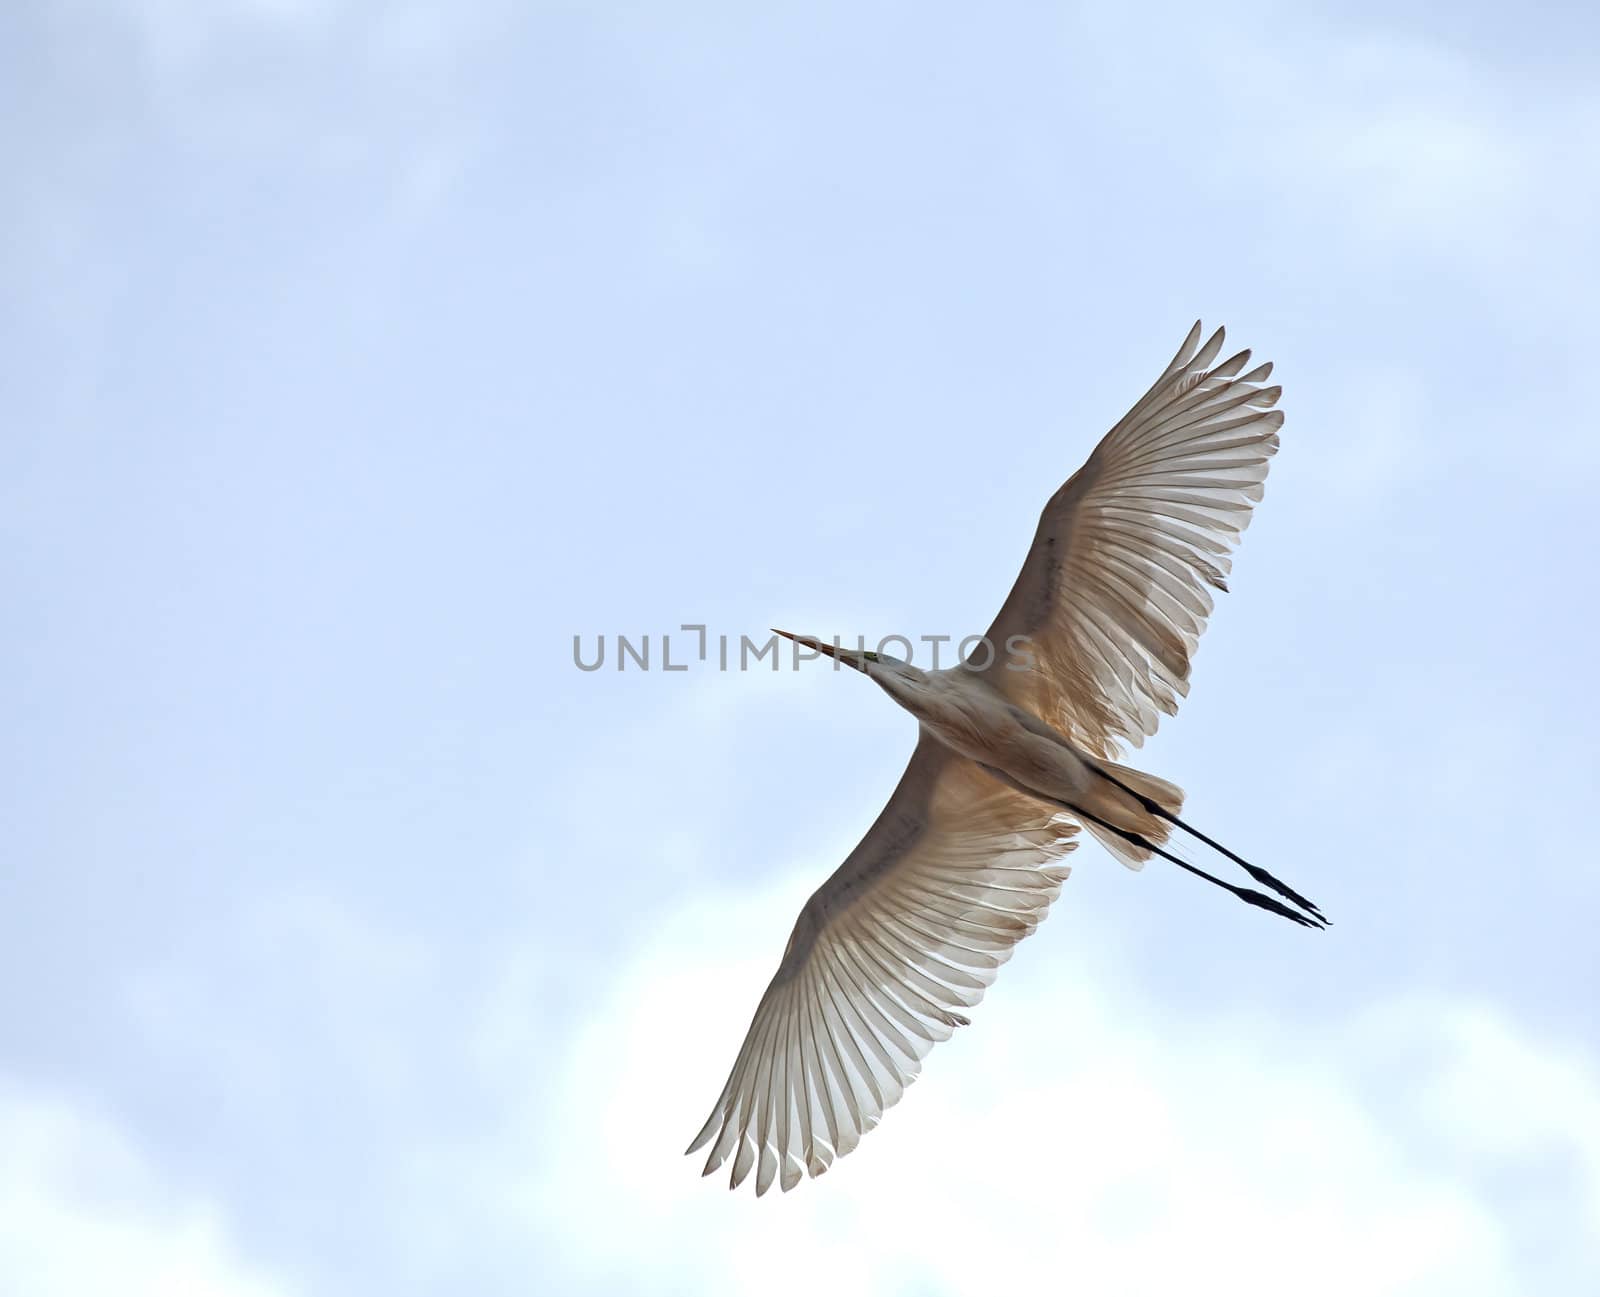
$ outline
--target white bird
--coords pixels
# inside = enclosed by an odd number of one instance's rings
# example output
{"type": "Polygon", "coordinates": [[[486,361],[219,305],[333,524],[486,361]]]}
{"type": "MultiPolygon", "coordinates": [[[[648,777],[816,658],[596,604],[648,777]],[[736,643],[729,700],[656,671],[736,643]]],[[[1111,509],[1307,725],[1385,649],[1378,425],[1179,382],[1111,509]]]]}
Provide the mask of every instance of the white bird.
{"type": "Polygon", "coordinates": [[[863,672],[920,721],[919,741],[897,789],[859,845],[804,906],[715,1107],[687,1152],[711,1144],[705,1175],[732,1157],[731,1188],[755,1171],[758,1196],[776,1180],[785,1191],[852,1150],[910,1084],[931,1046],[961,1026],[1017,943],[1035,930],[1070,871],[1058,861],[1073,848],[1080,824],[1133,870],[1156,854],[1258,906],[1312,927],[1326,922],[1312,903],[1178,819],[1184,793],[1172,784],[1113,762],[1123,741],[1138,747],[1187,692],[1191,658],[1213,605],[1208,587],[1225,590],[1229,556],[1259,499],[1283,419],[1268,363],[1245,372],[1249,350],[1213,366],[1225,338],[1220,328],[1201,347],[1198,321],[1170,365],[1047,504],[1016,583],[988,632],[989,661],[926,672],[891,657],[777,632],[863,672]],[[1175,827],[1220,851],[1294,906],[1219,879],[1165,849],[1175,827]],[[1022,647],[1032,660],[1014,659],[1007,646],[1022,647]]]}

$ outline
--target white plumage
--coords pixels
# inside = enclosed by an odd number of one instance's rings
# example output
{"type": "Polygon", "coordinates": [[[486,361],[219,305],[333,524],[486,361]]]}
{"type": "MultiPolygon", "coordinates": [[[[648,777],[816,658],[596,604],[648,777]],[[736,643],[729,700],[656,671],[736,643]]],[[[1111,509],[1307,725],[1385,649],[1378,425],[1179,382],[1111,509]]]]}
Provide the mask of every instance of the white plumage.
{"type": "Polygon", "coordinates": [[[758,1195],[777,1181],[785,1191],[851,1150],[914,1079],[927,1052],[966,1020],[1017,943],[1035,929],[1060,891],[1080,823],[1133,868],[1158,853],[1260,907],[1320,927],[1320,911],[1274,879],[1197,833],[1306,914],[1181,862],[1163,846],[1179,821],[1183,793],[1167,782],[1111,763],[1125,742],[1138,746],[1187,691],[1191,657],[1261,487],[1282,421],[1268,364],[1246,372],[1247,350],[1213,366],[1224,342],[1220,328],[1202,347],[1197,322],[1169,367],[1046,505],[1026,561],[987,636],[998,649],[1022,636],[1035,659],[1031,671],[1012,670],[998,651],[983,670],[961,665],[939,673],[793,636],[859,669],[920,719],[919,742],[895,793],[859,845],[805,905],[716,1105],[688,1151],[710,1145],[706,1174],[731,1159],[734,1188],[755,1169],[758,1195]]]}

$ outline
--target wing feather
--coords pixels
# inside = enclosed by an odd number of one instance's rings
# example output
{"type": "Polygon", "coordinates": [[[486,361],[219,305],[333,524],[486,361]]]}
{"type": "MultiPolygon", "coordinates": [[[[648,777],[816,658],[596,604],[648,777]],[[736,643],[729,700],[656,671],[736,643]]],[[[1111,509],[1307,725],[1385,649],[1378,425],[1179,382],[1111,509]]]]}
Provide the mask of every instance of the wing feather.
{"type": "Polygon", "coordinates": [[[688,1152],[710,1145],[704,1172],[710,1174],[732,1158],[730,1184],[736,1188],[754,1171],[758,1196],[776,1183],[785,1191],[852,1150],[915,1078],[928,1051],[968,1022],[965,1012],[977,1004],[1018,941],[1036,929],[1070,871],[1054,863],[1075,846],[1076,825],[999,783],[924,734],[893,796],[859,846],[802,909],[777,972],[758,1006],[720,1097],[688,1152]]]}
{"type": "Polygon", "coordinates": [[[1273,370],[1269,362],[1242,373],[1251,358],[1246,349],[1213,366],[1225,338],[1220,328],[1203,344],[1198,321],[1160,378],[1098,445],[1086,463],[1047,503],[1022,571],[988,634],[991,643],[1006,649],[1022,636],[1034,657],[1033,671],[1001,670],[999,651],[988,672],[997,689],[1060,729],[1073,743],[1098,756],[1116,757],[1123,742],[1139,746],[1187,693],[1191,661],[1214,606],[1211,589],[1226,590],[1232,552],[1258,503],[1284,417],[1275,408],[1282,388],[1261,386],[1273,370]]]}
{"type": "MultiPolygon", "coordinates": [[[[1076,825],[996,782],[923,735],[894,795],[860,844],[804,906],[715,1106],[688,1151],[709,1145],[707,1175],[732,1159],[730,1182],[736,1188],[754,1172],[758,1196],[776,1183],[785,1191],[849,1153],[914,1080],[928,1051],[963,1024],[1019,941],[1038,927],[1069,871],[1057,861],[1075,846],[1076,825]]],[[[1187,693],[1191,660],[1214,605],[1211,589],[1226,590],[1232,554],[1258,500],[1283,420],[1269,362],[1248,371],[1249,350],[1216,363],[1225,339],[1220,329],[1202,344],[1198,321],[1158,380],[1047,503],[1024,567],[988,635],[997,646],[1026,636],[1036,661],[1033,672],[990,669],[994,685],[1094,754],[1112,757],[1124,741],[1138,746],[1187,693]]]]}

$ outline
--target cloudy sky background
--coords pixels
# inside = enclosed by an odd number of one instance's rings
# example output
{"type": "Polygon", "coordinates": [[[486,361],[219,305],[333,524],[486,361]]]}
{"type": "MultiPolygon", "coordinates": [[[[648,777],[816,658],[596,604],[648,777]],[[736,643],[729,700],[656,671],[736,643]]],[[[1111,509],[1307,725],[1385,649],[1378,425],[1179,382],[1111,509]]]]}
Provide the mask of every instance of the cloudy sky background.
{"type": "Polygon", "coordinates": [[[976,1293],[1029,1284],[1091,1292],[1494,1294],[1579,1291],[1600,1265],[1600,1048],[1595,1021],[1595,538],[1600,59],[1585,6],[1339,6],[407,4],[292,0],[89,0],[7,6],[0,20],[0,597],[0,1292],[89,1294],[976,1293]],[[705,1116],[798,907],[882,805],[914,740],[911,721],[854,676],[576,671],[571,637],[674,631],[961,634],[984,626],[1014,576],[1044,498],[1157,373],[1197,314],[1278,363],[1289,419],[1265,500],[1199,657],[1191,701],[1136,760],[1188,788],[1194,820],[1314,896],[1338,926],[1307,934],[1158,868],[1133,876],[1086,844],[1054,914],[880,1130],[822,1180],[758,1202],[700,1179],[679,1152],[705,1116]]]}

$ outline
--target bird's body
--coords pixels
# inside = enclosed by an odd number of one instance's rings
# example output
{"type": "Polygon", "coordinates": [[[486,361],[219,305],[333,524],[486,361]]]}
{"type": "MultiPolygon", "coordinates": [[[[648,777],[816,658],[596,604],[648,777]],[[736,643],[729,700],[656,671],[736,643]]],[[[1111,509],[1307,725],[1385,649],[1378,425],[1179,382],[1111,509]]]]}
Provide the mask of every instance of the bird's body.
{"type": "Polygon", "coordinates": [[[987,636],[988,658],[929,673],[888,657],[789,635],[869,676],[920,722],[917,746],[894,794],[860,843],[804,906],[716,1105],[689,1151],[710,1144],[706,1174],[731,1157],[733,1187],[755,1170],[758,1195],[776,1181],[786,1190],[850,1151],[915,1077],[929,1048],[960,1026],[1019,941],[1036,929],[1069,873],[1060,860],[1075,847],[1080,826],[1132,869],[1156,855],[1256,906],[1308,927],[1325,926],[1320,911],[1296,892],[1179,819],[1181,789],[1116,762],[1124,742],[1138,746],[1187,691],[1191,657],[1262,485],[1282,421],[1266,364],[1244,373],[1249,351],[1219,363],[1222,330],[1201,346],[1198,322],[1165,372],[1046,504],[1026,560],[987,636]],[[1220,852],[1275,895],[1233,885],[1173,853],[1172,836],[1178,829],[1220,852]],[[995,651],[1017,645],[1028,650],[1022,666],[995,651]]]}
{"type": "MultiPolygon", "coordinates": [[[[881,658],[863,663],[863,671],[918,720],[922,728],[934,741],[1046,805],[1074,809],[1101,823],[1152,842],[1166,841],[1170,826],[1140,805],[1134,796],[1105,776],[1104,768],[1160,788],[1162,803],[1174,814],[1181,808],[1182,794],[1175,786],[1090,757],[1039,717],[1010,701],[994,687],[992,674],[962,665],[928,672],[881,658]]],[[[1115,839],[1126,864],[1141,865],[1149,854],[1133,844],[1115,839]]]]}

